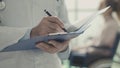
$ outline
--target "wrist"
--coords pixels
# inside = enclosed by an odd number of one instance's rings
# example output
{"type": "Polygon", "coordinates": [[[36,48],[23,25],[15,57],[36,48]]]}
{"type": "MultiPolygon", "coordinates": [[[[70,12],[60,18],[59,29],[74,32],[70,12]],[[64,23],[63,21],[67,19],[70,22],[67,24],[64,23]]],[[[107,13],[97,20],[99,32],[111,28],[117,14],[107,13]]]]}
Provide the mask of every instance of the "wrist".
{"type": "Polygon", "coordinates": [[[28,29],[25,34],[19,41],[22,41],[30,38],[31,29],[28,29]]]}
{"type": "Polygon", "coordinates": [[[35,28],[33,28],[31,29],[30,38],[37,36],[37,32],[36,32],[35,28]]]}

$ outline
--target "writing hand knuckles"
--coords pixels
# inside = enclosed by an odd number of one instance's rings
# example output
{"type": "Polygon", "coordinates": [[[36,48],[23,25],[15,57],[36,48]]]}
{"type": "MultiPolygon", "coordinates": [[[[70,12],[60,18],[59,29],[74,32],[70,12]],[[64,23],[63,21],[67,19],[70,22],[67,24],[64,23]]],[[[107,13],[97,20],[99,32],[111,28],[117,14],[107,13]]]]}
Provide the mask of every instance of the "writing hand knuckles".
{"type": "Polygon", "coordinates": [[[64,25],[61,20],[57,17],[53,17],[51,21],[55,23],[61,25],[59,26],[64,26],[64,25]]]}
{"type": "Polygon", "coordinates": [[[51,24],[53,25],[49,26],[50,29],[55,32],[60,32],[58,31],[63,30],[56,24],[51,24]]]}
{"type": "Polygon", "coordinates": [[[58,17],[55,16],[51,18],[54,20],[54,21],[59,20],[58,17]]]}
{"type": "Polygon", "coordinates": [[[62,30],[58,27],[60,26],[54,26],[54,30],[57,31],[62,30]]]}
{"type": "Polygon", "coordinates": [[[47,20],[49,18],[47,17],[43,17],[42,21],[43,20],[47,20]]]}
{"type": "Polygon", "coordinates": [[[59,27],[58,26],[58,25],[54,23],[49,23],[49,26],[53,28],[59,27]]]}
{"type": "Polygon", "coordinates": [[[53,28],[55,29],[53,30],[57,30],[55,31],[59,32],[63,31],[60,26],[59,27],[56,23],[53,28]]]}

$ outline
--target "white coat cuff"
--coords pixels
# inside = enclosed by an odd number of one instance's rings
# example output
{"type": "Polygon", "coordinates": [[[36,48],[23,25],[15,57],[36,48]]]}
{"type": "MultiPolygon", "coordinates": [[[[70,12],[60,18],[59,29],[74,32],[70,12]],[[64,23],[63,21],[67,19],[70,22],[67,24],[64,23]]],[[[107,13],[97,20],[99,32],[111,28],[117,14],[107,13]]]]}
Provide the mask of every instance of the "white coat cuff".
{"type": "Polygon", "coordinates": [[[70,54],[70,46],[68,46],[66,50],[62,52],[59,52],[58,55],[62,61],[63,60],[68,59],[68,58],[70,54]]]}
{"type": "Polygon", "coordinates": [[[27,39],[30,39],[30,34],[32,29],[28,29],[24,36],[18,41],[22,41],[27,39]]]}

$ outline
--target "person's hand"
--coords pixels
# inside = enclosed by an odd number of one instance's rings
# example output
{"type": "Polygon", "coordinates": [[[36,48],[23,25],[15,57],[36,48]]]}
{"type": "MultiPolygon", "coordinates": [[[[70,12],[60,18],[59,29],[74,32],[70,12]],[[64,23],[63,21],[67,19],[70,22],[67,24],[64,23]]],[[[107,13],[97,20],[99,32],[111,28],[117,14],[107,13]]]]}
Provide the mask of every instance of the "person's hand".
{"type": "Polygon", "coordinates": [[[37,44],[36,47],[39,48],[44,51],[49,53],[53,53],[51,54],[61,52],[67,49],[69,42],[69,40],[61,43],[62,42],[58,42],[56,41],[52,40],[46,43],[42,42],[37,44]]]}
{"type": "MultiPolygon", "coordinates": [[[[107,20],[108,20],[112,18],[112,13],[113,11],[111,7],[104,13],[103,14],[103,15],[106,21],[107,20]]],[[[104,8],[107,7],[106,2],[106,0],[104,0],[100,3],[99,10],[104,8]]]]}
{"type": "Polygon", "coordinates": [[[62,21],[60,21],[57,17],[49,16],[48,17],[44,17],[38,25],[32,29],[31,36],[31,37],[40,36],[47,35],[51,33],[63,32],[65,32],[61,29],[64,28],[64,23],[63,25],[62,21]]]}
{"type": "MultiPolygon", "coordinates": [[[[64,26],[62,22],[63,21],[61,21],[56,17],[50,16],[48,17],[44,17],[40,23],[39,25],[32,29],[31,36],[31,37],[40,36],[47,35],[51,33],[59,33],[57,32],[67,33],[65,32],[61,29],[65,27],[64,26]]],[[[62,51],[63,51],[68,47],[69,41],[70,40],[65,41],[61,43],[62,42],[58,42],[54,40],[51,40],[46,43],[47,42],[41,42],[36,44],[36,47],[46,52],[51,53],[56,53],[62,51]]]]}

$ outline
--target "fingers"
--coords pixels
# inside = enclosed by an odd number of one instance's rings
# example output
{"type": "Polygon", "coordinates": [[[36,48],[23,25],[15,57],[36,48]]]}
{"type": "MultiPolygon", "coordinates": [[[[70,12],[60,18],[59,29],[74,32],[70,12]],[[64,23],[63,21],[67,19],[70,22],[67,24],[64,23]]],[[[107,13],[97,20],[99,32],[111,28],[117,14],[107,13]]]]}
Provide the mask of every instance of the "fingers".
{"type": "MultiPolygon", "coordinates": [[[[64,32],[62,28],[64,28],[64,24],[56,17],[50,16],[46,17],[44,17],[41,21],[39,25],[32,29],[31,36],[31,37],[40,36],[49,35],[51,33],[55,33],[64,32]]],[[[47,43],[41,42],[36,45],[37,48],[39,48],[44,51],[50,53],[56,53],[62,51],[62,50],[66,49],[67,45],[68,47],[68,42],[66,41],[62,43],[54,41],[50,41],[47,43]]]]}
{"type": "Polygon", "coordinates": [[[40,24],[33,28],[30,36],[33,37],[38,36],[42,36],[47,35],[51,33],[64,32],[62,28],[64,28],[64,27],[63,23],[56,17],[50,16],[49,17],[45,17],[41,20],[40,24]]]}
{"type": "MultiPolygon", "coordinates": [[[[54,23],[49,23],[51,24],[46,24],[46,26],[39,28],[41,29],[43,29],[39,31],[39,35],[43,36],[41,35],[47,35],[51,33],[53,33],[64,32],[58,25],[54,23]]],[[[43,22],[43,24],[44,24],[44,23],[43,22]]]]}
{"type": "Polygon", "coordinates": [[[66,41],[62,43],[58,42],[51,40],[53,41],[49,41],[48,43],[41,42],[43,43],[39,43],[35,46],[38,48],[46,52],[50,53],[54,54],[52,53],[57,53],[66,49],[68,46],[69,41],[66,41]]]}
{"type": "Polygon", "coordinates": [[[59,50],[57,50],[58,52],[62,51],[67,48],[67,47],[69,43],[69,41],[67,41],[60,43],[62,42],[58,42],[56,41],[52,40],[47,43],[54,45],[53,46],[59,50]]]}
{"type": "Polygon", "coordinates": [[[52,53],[51,54],[59,52],[57,51],[59,50],[55,47],[46,43],[39,43],[35,46],[38,48],[48,53],[52,53]]]}
{"type": "Polygon", "coordinates": [[[58,25],[60,26],[58,27],[64,28],[64,23],[63,25],[62,21],[60,21],[57,17],[49,16],[48,17],[44,17],[44,19],[48,20],[49,22],[54,23],[58,25]]]}
{"type": "Polygon", "coordinates": [[[48,27],[49,31],[53,30],[52,31],[51,33],[62,32],[64,31],[61,29],[62,28],[58,26],[60,25],[53,23],[51,23],[48,27]]]}

